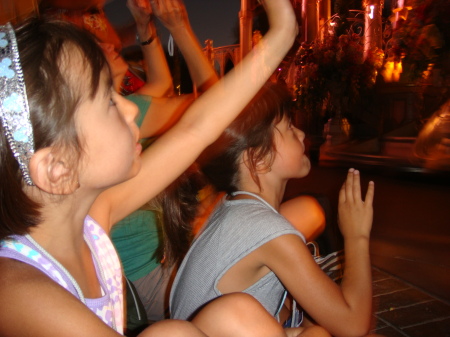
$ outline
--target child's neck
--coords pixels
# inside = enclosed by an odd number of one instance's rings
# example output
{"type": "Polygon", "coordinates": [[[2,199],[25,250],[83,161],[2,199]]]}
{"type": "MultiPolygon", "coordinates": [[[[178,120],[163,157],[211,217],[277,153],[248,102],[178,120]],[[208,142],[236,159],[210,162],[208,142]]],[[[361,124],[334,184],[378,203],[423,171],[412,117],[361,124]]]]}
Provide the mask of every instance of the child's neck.
{"type": "Polygon", "coordinates": [[[240,182],[238,188],[238,190],[244,191],[248,192],[253,193],[261,197],[273,207],[278,210],[284,196],[287,180],[281,179],[278,176],[274,175],[272,171],[257,173],[259,184],[256,183],[251,174],[247,166],[241,162],[239,172],[240,170],[240,182]]]}
{"type": "MultiPolygon", "coordinates": [[[[256,186],[250,187],[240,186],[239,190],[251,193],[256,195],[260,197],[270,204],[274,209],[278,210],[283,198],[284,194],[285,186],[281,189],[277,191],[273,189],[265,188],[260,189],[256,186]]],[[[233,200],[242,199],[257,199],[251,195],[245,194],[239,194],[232,197],[233,200]]]]}
{"type": "Polygon", "coordinates": [[[65,247],[69,249],[77,249],[83,242],[83,236],[84,220],[88,212],[95,197],[90,198],[86,195],[82,196],[83,191],[77,191],[70,195],[60,196],[60,199],[55,200],[58,196],[45,195],[38,201],[44,206],[40,209],[42,222],[37,226],[32,229],[30,233],[37,242],[46,249],[53,250],[56,254],[65,247]]]}

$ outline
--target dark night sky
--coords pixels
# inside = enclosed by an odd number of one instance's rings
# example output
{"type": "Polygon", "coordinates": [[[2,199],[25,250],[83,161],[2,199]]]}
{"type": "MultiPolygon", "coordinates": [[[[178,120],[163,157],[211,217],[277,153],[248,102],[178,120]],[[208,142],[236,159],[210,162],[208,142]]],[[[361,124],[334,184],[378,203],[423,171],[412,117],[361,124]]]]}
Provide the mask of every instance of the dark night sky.
{"type": "MultiPolygon", "coordinates": [[[[236,39],[237,37],[235,31],[239,23],[240,0],[184,0],[189,16],[192,27],[202,47],[206,39],[213,39],[215,47],[229,45],[237,42],[236,39]]],[[[131,15],[125,5],[126,0],[111,0],[106,3],[105,10],[112,23],[118,26],[122,26],[132,21],[131,15]]],[[[168,39],[168,35],[163,29],[159,29],[161,38],[165,45],[168,39]]]]}

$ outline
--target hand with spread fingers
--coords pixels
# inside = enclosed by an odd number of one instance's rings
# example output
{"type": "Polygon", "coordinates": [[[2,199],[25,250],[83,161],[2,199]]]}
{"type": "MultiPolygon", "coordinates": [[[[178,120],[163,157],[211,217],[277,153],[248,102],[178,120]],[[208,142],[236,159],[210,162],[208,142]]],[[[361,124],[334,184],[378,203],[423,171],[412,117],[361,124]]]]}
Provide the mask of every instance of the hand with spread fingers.
{"type": "Polygon", "coordinates": [[[374,183],[370,181],[366,193],[365,200],[363,200],[361,195],[360,176],[359,171],[351,168],[348,173],[347,178],[341,188],[339,196],[339,224],[341,232],[345,239],[351,239],[361,237],[369,239],[372,225],[373,213],[374,183]]]}

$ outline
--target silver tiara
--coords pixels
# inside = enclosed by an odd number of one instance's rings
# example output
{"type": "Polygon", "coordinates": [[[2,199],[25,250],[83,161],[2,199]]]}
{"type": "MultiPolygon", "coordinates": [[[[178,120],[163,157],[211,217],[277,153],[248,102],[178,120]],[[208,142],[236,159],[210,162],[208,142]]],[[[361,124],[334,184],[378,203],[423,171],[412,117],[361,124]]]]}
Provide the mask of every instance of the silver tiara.
{"type": "Polygon", "coordinates": [[[8,143],[20,167],[25,182],[29,185],[34,185],[29,174],[29,162],[34,152],[34,143],[28,103],[26,95],[26,90],[21,67],[15,34],[10,23],[0,27],[0,117],[8,143]]]}

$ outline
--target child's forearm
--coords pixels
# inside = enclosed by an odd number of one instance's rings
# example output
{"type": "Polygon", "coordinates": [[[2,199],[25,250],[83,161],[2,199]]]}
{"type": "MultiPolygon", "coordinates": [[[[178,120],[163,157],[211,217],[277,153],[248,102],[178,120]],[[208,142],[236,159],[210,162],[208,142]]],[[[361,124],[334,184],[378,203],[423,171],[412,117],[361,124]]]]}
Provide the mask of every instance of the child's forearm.
{"type": "Polygon", "coordinates": [[[270,27],[268,32],[246,57],[231,71],[215,85],[202,95],[202,99],[195,101],[181,121],[195,128],[194,132],[199,134],[208,144],[214,141],[228,124],[240,113],[273,73],[291,47],[297,33],[296,19],[289,0],[266,0],[270,27]]]}
{"type": "Polygon", "coordinates": [[[146,83],[137,93],[149,95],[155,97],[163,97],[173,92],[173,82],[169,67],[160,41],[158,37],[157,30],[153,20],[150,4],[146,1],[140,2],[129,0],[127,4],[135,20],[136,24],[138,43],[141,45],[146,76],[146,83]]]}
{"type": "Polygon", "coordinates": [[[344,276],[341,285],[342,307],[336,314],[336,324],[330,332],[337,336],[358,336],[365,335],[370,327],[372,304],[372,288],[370,255],[369,251],[370,231],[372,226],[373,214],[374,182],[369,182],[364,200],[361,194],[360,175],[358,170],[350,169],[346,179],[339,193],[339,226],[345,242],[345,263],[344,276]]]}
{"type": "Polygon", "coordinates": [[[190,74],[194,83],[200,91],[204,91],[217,81],[217,76],[211,64],[206,58],[196,37],[191,27],[185,6],[181,0],[175,0],[173,1],[164,1],[157,3],[153,3],[154,13],[169,31],[173,37],[184,58],[189,69],[190,74]]]}
{"type": "Polygon", "coordinates": [[[172,30],[171,33],[187,64],[193,82],[199,91],[204,92],[215,83],[218,81],[218,77],[212,65],[205,55],[190,25],[187,24],[185,27],[178,27],[172,30]]]}
{"type": "Polygon", "coordinates": [[[155,97],[165,97],[173,93],[173,80],[164,53],[161,43],[157,35],[150,44],[142,46],[142,49],[144,57],[146,78],[146,85],[140,89],[137,93],[149,95],[155,97]]]}
{"type": "Polygon", "coordinates": [[[372,305],[372,289],[371,266],[369,248],[369,238],[362,237],[345,241],[345,266],[343,279],[341,283],[341,287],[343,295],[350,309],[354,316],[351,323],[356,330],[359,327],[363,333],[361,335],[366,333],[370,325],[372,305]]]}

